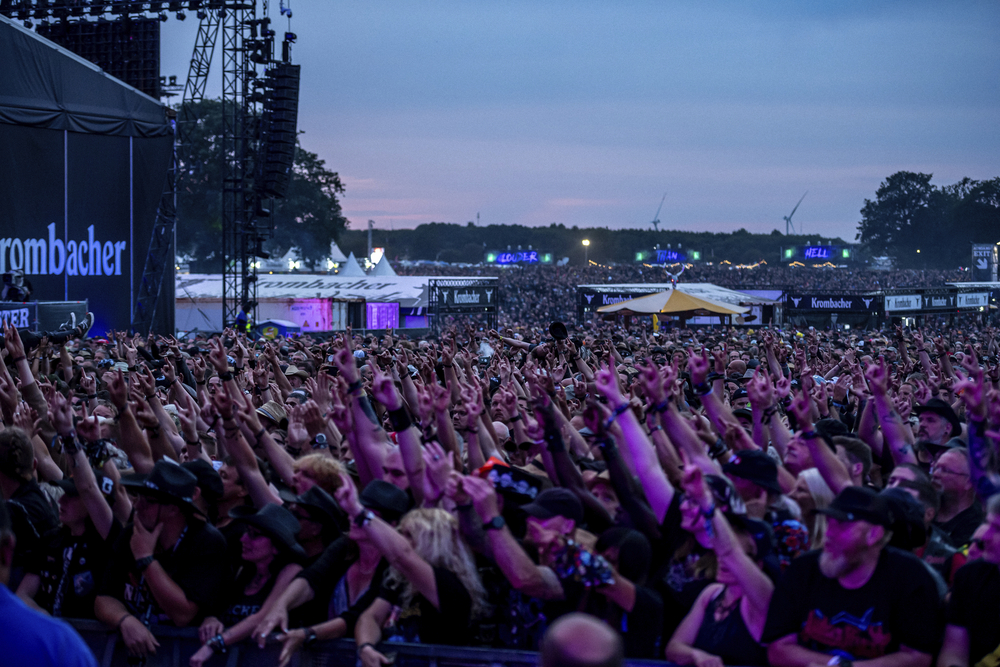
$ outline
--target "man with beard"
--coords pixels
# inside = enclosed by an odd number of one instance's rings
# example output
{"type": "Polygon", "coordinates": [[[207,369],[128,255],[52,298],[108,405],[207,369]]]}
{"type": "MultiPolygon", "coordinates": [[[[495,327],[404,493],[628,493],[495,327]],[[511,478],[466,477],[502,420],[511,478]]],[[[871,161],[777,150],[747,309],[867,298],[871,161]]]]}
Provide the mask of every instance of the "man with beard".
{"type": "Polygon", "coordinates": [[[769,663],[775,667],[804,667],[811,664],[846,665],[862,660],[872,667],[929,667],[939,647],[943,622],[942,611],[934,581],[919,560],[911,554],[887,547],[893,517],[885,500],[869,488],[851,486],[844,489],[822,513],[827,514],[827,534],[822,550],[808,553],[793,561],[778,583],[772,599],[762,642],[768,645],[769,663]]]}
{"type": "Polygon", "coordinates": [[[975,530],[985,520],[985,513],[977,498],[976,490],[971,477],[970,462],[968,452],[965,448],[955,448],[944,451],[930,468],[933,485],[941,493],[941,505],[934,522],[947,536],[952,546],[961,549],[969,543],[975,530]]]}

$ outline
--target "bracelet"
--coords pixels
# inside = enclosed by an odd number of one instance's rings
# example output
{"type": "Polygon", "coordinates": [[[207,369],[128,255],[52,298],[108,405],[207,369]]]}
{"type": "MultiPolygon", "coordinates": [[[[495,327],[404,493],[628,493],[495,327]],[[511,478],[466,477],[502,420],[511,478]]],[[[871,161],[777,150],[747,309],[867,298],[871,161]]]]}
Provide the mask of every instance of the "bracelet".
{"type": "Polygon", "coordinates": [[[817,431],[813,430],[803,431],[800,436],[804,439],[809,440],[821,437],[817,431]]]}
{"type": "Polygon", "coordinates": [[[145,571],[155,560],[155,556],[151,555],[136,560],[135,563],[136,569],[141,573],[145,571]]]}
{"type": "Polygon", "coordinates": [[[218,376],[223,382],[227,382],[233,380],[233,373],[227,371],[224,373],[220,373],[218,376]]]}
{"type": "Polygon", "coordinates": [[[614,409],[612,415],[605,420],[604,427],[605,430],[609,429],[616,419],[630,408],[630,403],[624,403],[614,409]]]}
{"type": "Polygon", "coordinates": [[[387,411],[389,421],[395,432],[402,432],[412,426],[412,418],[404,404],[397,409],[387,411]]]}
{"type": "Polygon", "coordinates": [[[204,381],[200,382],[196,381],[196,386],[206,386],[207,384],[208,383],[204,381]]]}
{"type": "Polygon", "coordinates": [[[522,420],[522,415],[518,414],[508,419],[511,423],[522,420]]]}
{"type": "Polygon", "coordinates": [[[266,427],[262,426],[260,430],[256,433],[255,432],[254,437],[255,441],[259,443],[266,431],[266,427]]]}
{"type": "Polygon", "coordinates": [[[192,441],[185,438],[183,438],[184,442],[189,445],[196,446],[200,445],[200,440],[196,438],[196,439],[192,441]]]}
{"type": "Polygon", "coordinates": [[[26,357],[23,355],[10,359],[11,363],[17,363],[21,361],[25,361],[26,357]]]}
{"type": "Polygon", "coordinates": [[[663,430],[663,426],[658,424],[650,428],[649,435],[651,435],[655,432],[663,430]]]}
{"type": "Polygon", "coordinates": [[[361,644],[361,645],[357,647],[357,652],[359,657],[364,648],[369,647],[373,648],[373,649],[377,650],[375,644],[368,642],[366,642],[361,644]]]}
{"type": "Polygon", "coordinates": [[[144,397],[147,403],[148,402],[150,401],[157,396],[155,393],[152,393],[154,394],[146,395],[144,397]]]}
{"type": "Polygon", "coordinates": [[[115,632],[119,631],[123,623],[128,617],[132,616],[132,614],[127,612],[127,613],[123,615],[115,625],[115,632]]]}
{"type": "Polygon", "coordinates": [[[362,380],[358,379],[348,385],[348,393],[353,394],[362,387],[362,380]]]}
{"type": "Polygon", "coordinates": [[[354,518],[354,524],[360,528],[363,528],[368,526],[374,518],[374,514],[371,510],[365,509],[354,518]]]}
{"type": "Polygon", "coordinates": [[[97,398],[97,394],[89,394],[86,396],[87,400],[92,400],[97,398]]]}
{"type": "Polygon", "coordinates": [[[220,632],[205,644],[215,653],[227,653],[227,647],[223,636],[220,632]]]}
{"type": "Polygon", "coordinates": [[[652,411],[657,413],[661,413],[666,412],[669,408],[670,402],[669,400],[654,404],[650,409],[652,411]]]}

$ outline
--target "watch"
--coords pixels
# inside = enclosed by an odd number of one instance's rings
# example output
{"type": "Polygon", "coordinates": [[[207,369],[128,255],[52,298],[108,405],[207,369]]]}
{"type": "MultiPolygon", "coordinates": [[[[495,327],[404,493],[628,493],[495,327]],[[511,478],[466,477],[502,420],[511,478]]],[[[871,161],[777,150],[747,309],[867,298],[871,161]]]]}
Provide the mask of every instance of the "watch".
{"type": "Polygon", "coordinates": [[[494,530],[499,530],[503,528],[506,524],[505,520],[502,516],[498,515],[482,525],[482,529],[485,531],[494,530]]]}
{"type": "Polygon", "coordinates": [[[310,627],[305,629],[305,637],[303,643],[303,648],[308,648],[315,644],[318,640],[317,634],[313,628],[310,627]]]}
{"type": "Polygon", "coordinates": [[[135,562],[137,570],[141,573],[145,571],[155,560],[155,556],[151,555],[138,559],[135,562]]]}

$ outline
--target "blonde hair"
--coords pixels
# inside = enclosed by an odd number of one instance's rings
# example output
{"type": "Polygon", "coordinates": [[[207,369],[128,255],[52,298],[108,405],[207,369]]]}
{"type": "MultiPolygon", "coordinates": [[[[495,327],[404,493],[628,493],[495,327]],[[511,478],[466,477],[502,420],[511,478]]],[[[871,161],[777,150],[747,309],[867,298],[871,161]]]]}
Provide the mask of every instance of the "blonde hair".
{"type": "MultiPolygon", "coordinates": [[[[815,510],[826,509],[834,498],[834,494],[817,468],[810,468],[800,472],[799,477],[805,481],[815,504],[815,510]]],[[[826,524],[826,515],[816,514],[814,518],[813,528],[810,535],[810,549],[817,549],[822,547],[825,540],[826,524]]]]}
{"type": "MultiPolygon", "coordinates": [[[[486,593],[478,573],[471,551],[461,536],[457,519],[445,510],[437,509],[413,509],[400,520],[399,531],[408,538],[417,554],[432,566],[448,570],[455,574],[469,594],[472,601],[472,617],[479,616],[487,611],[486,593]]],[[[386,573],[386,583],[391,586],[405,582],[404,578],[394,567],[386,573]]],[[[412,585],[406,581],[401,606],[408,606],[413,596],[412,585]]]]}
{"type": "Polygon", "coordinates": [[[338,461],[326,455],[315,453],[301,457],[293,462],[293,468],[294,472],[303,471],[316,481],[316,484],[332,496],[341,485],[340,474],[347,472],[343,465],[338,461]]]}

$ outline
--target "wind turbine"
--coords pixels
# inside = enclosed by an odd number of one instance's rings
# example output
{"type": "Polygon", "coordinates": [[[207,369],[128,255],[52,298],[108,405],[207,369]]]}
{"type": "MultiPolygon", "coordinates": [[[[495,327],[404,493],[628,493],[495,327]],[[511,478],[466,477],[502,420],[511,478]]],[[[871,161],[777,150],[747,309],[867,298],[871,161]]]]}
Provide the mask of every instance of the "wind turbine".
{"type": "Polygon", "coordinates": [[[660,224],[659,215],[666,197],[666,193],[665,193],[658,208],[653,220],[651,221],[654,227],[654,231],[658,231],[658,225],[660,224]]]}
{"type": "MultiPolygon", "coordinates": [[[[786,223],[786,235],[788,235],[790,231],[794,233],[794,226],[792,223],[792,218],[797,209],[808,192],[806,191],[795,206],[789,215],[782,218],[786,223]]],[[[801,228],[800,231],[801,234],[801,228]]]]}

